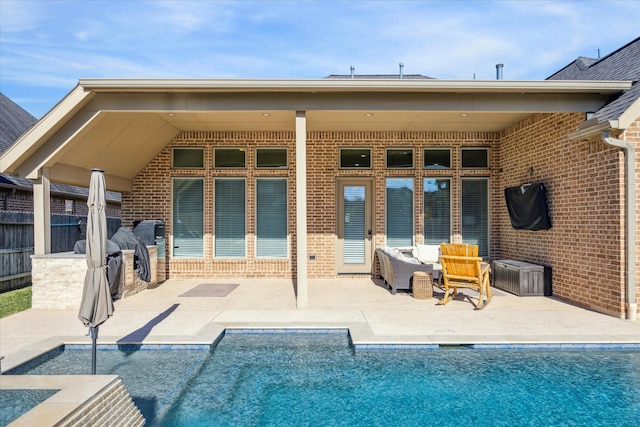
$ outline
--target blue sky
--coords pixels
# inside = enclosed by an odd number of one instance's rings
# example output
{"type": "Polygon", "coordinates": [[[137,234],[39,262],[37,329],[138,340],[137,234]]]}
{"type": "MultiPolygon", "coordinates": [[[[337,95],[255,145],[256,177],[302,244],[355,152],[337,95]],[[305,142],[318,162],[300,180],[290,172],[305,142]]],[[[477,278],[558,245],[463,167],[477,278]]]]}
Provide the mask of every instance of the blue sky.
{"type": "Polygon", "coordinates": [[[640,0],[603,1],[589,0],[521,1],[391,1],[177,1],[112,1],[0,0],[0,91],[38,118],[45,114],[83,78],[319,78],[332,74],[349,74],[352,64],[358,74],[395,74],[403,62],[405,74],[419,74],[446,79],[495,79],[495,64],[504,63],[504,80],[544,79],[579,56],[601,57],[640,36],[640,0]]]}

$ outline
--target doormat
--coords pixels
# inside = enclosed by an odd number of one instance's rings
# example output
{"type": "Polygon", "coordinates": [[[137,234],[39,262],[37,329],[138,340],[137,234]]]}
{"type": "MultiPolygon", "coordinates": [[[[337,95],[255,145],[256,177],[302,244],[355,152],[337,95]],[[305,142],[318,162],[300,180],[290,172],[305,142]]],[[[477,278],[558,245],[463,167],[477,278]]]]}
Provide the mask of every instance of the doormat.
{"type": "Polygon", "coordinates": [[[225,297],[237,287],[240,285],[238,284],[200,284],[188,291],[178,296],[180,297],[225,297]]]}

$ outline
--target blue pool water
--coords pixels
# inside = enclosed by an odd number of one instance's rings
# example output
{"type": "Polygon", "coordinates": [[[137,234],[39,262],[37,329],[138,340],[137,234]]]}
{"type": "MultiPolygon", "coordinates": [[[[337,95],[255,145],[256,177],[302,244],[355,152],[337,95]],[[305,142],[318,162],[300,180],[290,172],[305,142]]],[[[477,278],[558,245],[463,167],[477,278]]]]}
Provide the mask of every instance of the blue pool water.
{"type": "Polygon", "coordinates": [[[22,415],[29,411],[59,391],[52,389],[43,390],[41,389],[2,389],[0,392],[0,426],[4,426],[14,421],[22,415]]]}
{"type": "MultiPolygon", "coordinates": [[[[347,334],[227,334],[213,350],[98,351],[98,374],[119,374],[150,426],[406,426],[410,425],[539,426],[637,426],[640,419],[640,350],[567,350],[484,350],[462,349],[417,350],[352,350],[347,334]]],[[[90,364],[90,351],[68,350],[30,370],[30,374],[86,374],[90,364]]]]}

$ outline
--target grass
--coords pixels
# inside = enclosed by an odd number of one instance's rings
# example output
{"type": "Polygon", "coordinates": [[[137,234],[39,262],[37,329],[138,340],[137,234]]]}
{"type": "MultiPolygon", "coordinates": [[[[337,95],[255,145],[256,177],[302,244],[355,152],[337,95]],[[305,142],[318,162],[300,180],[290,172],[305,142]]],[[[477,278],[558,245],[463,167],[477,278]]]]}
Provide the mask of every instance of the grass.
{"type": "Polygon", "coordinates": [[[2,293],[0,293],[0,318],[6,317],[12,314],[20,312],[25,310],[31,308],[32,294],[32,290],[31,285],[27,287],[2,293]]]}

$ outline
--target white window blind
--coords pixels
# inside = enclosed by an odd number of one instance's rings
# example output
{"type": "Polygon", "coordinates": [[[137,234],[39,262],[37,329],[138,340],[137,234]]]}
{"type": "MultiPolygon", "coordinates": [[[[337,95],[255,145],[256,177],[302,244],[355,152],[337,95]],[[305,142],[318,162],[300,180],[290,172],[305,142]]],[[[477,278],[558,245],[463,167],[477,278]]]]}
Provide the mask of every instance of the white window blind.
{"type": "Polygon", "coordinates": [[[450,241],[451,229],[451,198],[450,179],[425,178],[423,187],[424,189],[423,204],[424,222],[424,243],[432,245],[450,241]]]}
{"type": "Polygon", "coordinates": [[[387,178],[386,183],[386,233],[387,245],[393,247],[404,247],[413,245],[413,193],[414,184],[412,178],[387,178]]]}
{"type": "Polygon", "coordinates": [[[172,211],[173,257],[204,257],[203,225],[204,189],[204,178],[173,178],[172,211]]]}
{"type": "Polygon", "coordinates": [[[365,186],[344,186],[344,192],[343,196],[344,200],[344,239],[343,246],[344,258],[343,260],[345,264],[363,264],[365,261],[365,186]]]}
{"type": "Polygon", "coordinates": [[[488,180],[485,178],[462,178],[462,242],[479,246],[479,256],[485,257],[489,256],[489,219],[488,214],[489,210],[488,201],[488,180]]]}
{"type": "Polygon", "coordinates": [[[256,179],[257,200],[256,205],[256,257],[287,257],[288,253],[287,236],[287,179],[256,179]]]}
{"type": "Polygon", "coordinates": [[[215,205],[214,209],[215,213],[214,232],[214,255],[217,257],[245,257],[246,251],[246,245],[245,241],[246,237],[245,204],[245,178],[219,178],[215,180],[214,190],[215,194],[214,201],[215,205]]]}

